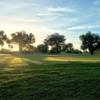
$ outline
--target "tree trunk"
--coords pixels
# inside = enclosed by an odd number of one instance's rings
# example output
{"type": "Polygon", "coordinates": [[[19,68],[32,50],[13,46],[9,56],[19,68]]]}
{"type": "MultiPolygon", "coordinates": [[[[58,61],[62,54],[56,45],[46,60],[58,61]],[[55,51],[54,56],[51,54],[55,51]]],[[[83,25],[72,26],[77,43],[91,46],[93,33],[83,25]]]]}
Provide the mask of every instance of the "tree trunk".
{"type": "Polygon", "coordinates": [[[95,48],[89,48],[89,51],[91,55],[93,55],[95,50],[93,49],[95,48]]]}
{"type": "Polygon", "coordinates": [[[60,47],[57,43],[56,46],[56,53],[60,53],[60,52],[59,48],[60,50],[59,46],[60,47]]]}
{"type": "Polygon", "coordinates": [[[19,44],[19,51],[22,52],[22,45],[19,44]]]}

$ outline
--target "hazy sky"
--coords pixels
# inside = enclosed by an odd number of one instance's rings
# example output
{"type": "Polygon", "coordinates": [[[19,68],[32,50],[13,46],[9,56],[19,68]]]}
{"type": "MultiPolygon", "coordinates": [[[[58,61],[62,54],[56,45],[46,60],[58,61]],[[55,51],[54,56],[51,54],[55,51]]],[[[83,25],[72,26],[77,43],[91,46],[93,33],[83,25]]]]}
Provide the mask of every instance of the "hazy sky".
{"type": "Polygon", "coordinates": [[[66,36],[67,42],[71,42],[70,41],[77,47],[79,47],[80,43],[79,39],[79,35],[91,30],[92,32],[96,32],[99,33],[100,31],[100,0],[0,0],[0,30],[5,30],[6,33],[9,34],[13,32],[24,30],[27,32],[31,32],[34,33],[37,41],[36,44],[40,43],[47,35],[53,33],[57,32],[66,36]]]}

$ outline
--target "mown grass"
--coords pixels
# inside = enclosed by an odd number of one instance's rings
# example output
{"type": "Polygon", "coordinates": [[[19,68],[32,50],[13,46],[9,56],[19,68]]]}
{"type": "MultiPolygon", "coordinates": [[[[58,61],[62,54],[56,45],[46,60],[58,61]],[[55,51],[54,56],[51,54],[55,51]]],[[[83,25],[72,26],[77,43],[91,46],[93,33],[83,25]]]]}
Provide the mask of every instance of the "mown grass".
{"type": "Polygon", "coordinates": [[[72,55],[66,56],[57,56],[52,55],[52,56],[45,55],[39,56],[41,55],[29,55],[25,56],[25,55],[20,57],[11,55],[1,55],[0,58],[0,100],[100,100],[100,61],[99,63],[100,58],[96,56],[77,56],[72,55]]]}

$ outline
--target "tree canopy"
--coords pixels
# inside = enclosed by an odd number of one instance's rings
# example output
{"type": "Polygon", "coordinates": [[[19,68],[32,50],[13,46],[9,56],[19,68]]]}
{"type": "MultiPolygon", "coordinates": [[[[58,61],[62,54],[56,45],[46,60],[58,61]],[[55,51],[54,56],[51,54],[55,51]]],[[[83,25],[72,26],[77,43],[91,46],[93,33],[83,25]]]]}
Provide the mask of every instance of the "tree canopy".
{"type": "Polygon", "coordinates": [[[22,52],[24,47],[29,47],[29,45],[33,44],[35,42],[35,38],[33,34],[32,33],[28,34],[24,31],[20,31],[22,32],[18,32],[11,34],[12,39],[11,37],[12,44],[13,43],[18,44],[20,52],[21,50],[22,52]]]}
{"type": "Polygon", "coordinates": [[[64,51],[72,51],[74,48],[72,43],[68,43],[64,45],[64,51]]]}
{"type": "MultiPolygon", "coordinates": [[[[34,34],[30,33],[26,33],[25,31],[21,31],[13,33],[10,36],[12,37],[8,37],[2,29],[0,32],[0,45],[2,48],[3,51],[3,44],[4,46],[6,42],[6,44],[10,49],[14,48],[14,44],[18,45],[19,50],[20,52],[27,51],[35,51],[33,50],[38,51],[44,53],[62,53],[60,52],[72,53],[76,52],[77,54],[77,52],[81,53],[81,51],[77,49],[74,48],[73,43],[67,43],[65,42],[66,40],[65,36],[61,34],[57,33],[56,33],[49,35],[45,38],[43,43],[42,44],[40,43],[37,47],[36,49],[33,45],[35,42],[35,38],[34,34]]],[[[80,35],[80,37],[79,37],[82,43],[81,45],[81,49],[85,51],[87,51],[88,50],[90,54],[94,54],[95,51],[99,49],[100,51],[100,35],[95,33],[93,33],[89,31],[90,32],[88,32],[85,34],[80,35]]]]}
{"type": "Polygon", "coordinates": [[[3,30],[1,30],[0,33],[0,45],[3,46],[4,45],[4,41],[5,42],[8,40],[6,34],[5,35],[3,30]]]}
{"type": "Polygon", "coordinates": [[[60,35],[59,33],[55,33],[53,34],[48,36],[45,40],[45,41],[49,47],[50,45],[53,51],[54,50],[55,53],[60,53],[61,51],[61,45],[65,43],[65,39],[66,40],[64,35],[60,35]]]}
{"type": "Polygon", "coordinates": [[[81,48],[84,50],[88,49],[91,54],[93,54],[95,50],[99,49],[100,47],[100,36],[96,34],[89,32],[80,36],[80,39],[82,42],[81,48]]]}

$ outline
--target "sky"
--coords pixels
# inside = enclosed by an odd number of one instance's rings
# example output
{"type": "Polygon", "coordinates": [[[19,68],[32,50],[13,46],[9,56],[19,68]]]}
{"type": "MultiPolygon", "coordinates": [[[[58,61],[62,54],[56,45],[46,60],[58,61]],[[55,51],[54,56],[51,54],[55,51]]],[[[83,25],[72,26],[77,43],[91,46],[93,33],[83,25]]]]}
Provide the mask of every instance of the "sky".
{"type": "Polygon", "coordinates": [[[80,48],[81,41],[79,40],[79,36],[82,34],[84,34],[89,31],[91,31],[99,34],[100,30],[100,26],[99,28],[100,22],[100,0],[0,0],[0,30],[5,30],[5,32],[8,36],[9,35],[14,32],[18,31],[22,31],[24,30],[28,33],[30,32],[34,34],[36,39],[36,41],[35,45],[40,44],[46,36],[51,34],[54,33],[58,33],[62,34],[66,36],[66,43],[71,42],[73,43],[75,48],[80,48]]]}

